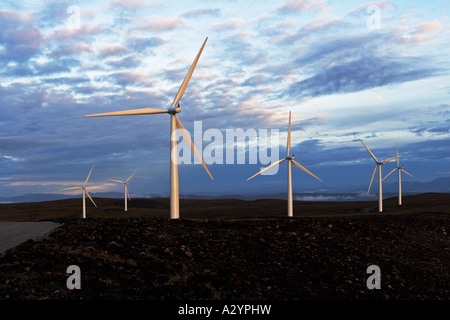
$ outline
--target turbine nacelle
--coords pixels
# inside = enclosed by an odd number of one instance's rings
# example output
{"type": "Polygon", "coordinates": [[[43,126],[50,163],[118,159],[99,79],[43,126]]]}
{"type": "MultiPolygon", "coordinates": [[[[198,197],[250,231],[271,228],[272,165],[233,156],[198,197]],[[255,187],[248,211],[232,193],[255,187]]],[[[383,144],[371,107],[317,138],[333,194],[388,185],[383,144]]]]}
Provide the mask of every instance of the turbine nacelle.
{"type": "Polygon", "coordinates": [[[288,160],[294,160],[295,159],[294,155],[290,156],[286,156],[285,159],[288,160]]]}
{"type": "Polygon", "coordinates": [[[174,115],[177,113],[180,113],[181,111],[180,104],[178,104],[177,107],[172,107],[168,108],[168,113],[174,115]]]}

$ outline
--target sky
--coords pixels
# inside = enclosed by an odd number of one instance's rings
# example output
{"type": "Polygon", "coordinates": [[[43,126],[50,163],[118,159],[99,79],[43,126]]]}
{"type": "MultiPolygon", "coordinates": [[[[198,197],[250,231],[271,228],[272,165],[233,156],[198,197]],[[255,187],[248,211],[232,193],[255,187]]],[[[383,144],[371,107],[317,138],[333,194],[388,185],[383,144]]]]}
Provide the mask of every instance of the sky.
{"type": "MultiPolygon", "coordinates": [[[[170,118],[167,114],[118,117],[84,118],[86,114],[141,108],[168,108],[206,37],[207,41],[186,92],[181,101],[180,120],[193,137],[195,123],[201,123],[202,153],[214,146],[216,159],[222,154],[223,162],[209,163],[208,167],[214,177],[212,182],[200,164],[184,163],[179,166],[180,193],[273,193],[286,191],[287,165],[283,162],[275,175],[263,175],[245,181],[268,164],[258,157],[256,163],[250,161],[250,144],[262,147],[262,140],[250,141],[244,163],[226,160],[227,130],[266,130],[279,133],[271,159],[285,158],[289,110],[292,111],[292,153],[297,161],[324,181],[320,182],[293,166],[293,192],[325,192],[333,190],[367,189],[375,163],[358,139],[363,140],[379,159],[394,157],[397,142],[402,164],[415,177],[403,176],[404,181],[427,182],[437,178],[450,176],[450,1],[383,1],[379,2],[310,0],[260,1],[139,1],[135,0],[95,1],[7,1],[0,2],[0,195],[11,196],[33,193],[60,193],[59,189],[81,185],[94,165],[89,184],[89,193],[121,191],[123,187],[107,179],[123,180],[138,170],[129,185],[130,194],[169,194],[170,118]],[[225,140],[210,137],[221,132],[225,140]]],[[[395,167],[395,163],[388,163],[383,168],[383,176],[395,167]]],[[[180,137],[180,148],[187,146],[180,137]]]]}

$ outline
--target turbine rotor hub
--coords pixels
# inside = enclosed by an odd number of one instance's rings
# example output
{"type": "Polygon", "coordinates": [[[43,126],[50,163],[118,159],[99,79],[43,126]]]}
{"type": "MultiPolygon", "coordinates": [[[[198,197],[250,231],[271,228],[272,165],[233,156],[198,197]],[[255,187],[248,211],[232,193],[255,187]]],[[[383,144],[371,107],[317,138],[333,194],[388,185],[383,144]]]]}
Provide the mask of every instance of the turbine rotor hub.
{"type": "Polygon", "coordinates": [[[376,162],[377,165],[383,165],[386,163],[382,162],[376,162]]]}
{"type": "Polygon", "coordinates": [[[177,107],[173,108],[173,107],[168,108],[168,113],[174,115],[177,113],[181,112],[180,104],[178,103],[177,107]]]}
{"type": "Polygon", "coordinates": [[[294,155],[290,156],[286,156],[286,158],[284,159],[289,160],[294,160],[295,156],[294,158],[294,155]]]}

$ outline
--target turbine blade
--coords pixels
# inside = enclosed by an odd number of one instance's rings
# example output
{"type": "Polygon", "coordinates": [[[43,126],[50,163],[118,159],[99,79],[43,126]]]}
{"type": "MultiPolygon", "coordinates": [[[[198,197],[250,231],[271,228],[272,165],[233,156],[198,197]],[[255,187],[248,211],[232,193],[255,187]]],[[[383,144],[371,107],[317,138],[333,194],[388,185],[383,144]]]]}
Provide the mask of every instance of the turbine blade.
{"type": "Polygon", "coordinates": [[[287,156],[289,156],[291,144],[291,111],[289,111],[289,122],[288,131],[287,148],[287,156]]]}
{"type": "Polygon", "coordinates": [[[361,139],[359,139],[366,149],[370,154],[375,161],[378,162],[377,158],[375,156],[364,143],[361,139]]]}
{"type": "Polygon", "coordinates": [[[111,112],[94,114],[86,115],[83,117],[93,117],[114,116],[135,115],[157,114],[168,113],[167,109],[146,108],[143,108],[139,109],[127,110],[111,112]]]}
{"type": "Polygon", "coordinates": [[[401,171],[412,177],[414,177],[414,176],[407,172],[403,169],[400,169],[401,171]]]}
{"type": "Polygon", "coordinates": [[[60,191],[64,191],[73,190],[82,189],[82,187],[70,187],[72,188],[68,188],[57,190],[60,191]]]}
{"type": "Polygon", "coordinates": [[[275,162],[262,170],[251,177],[246,180],[248,181],[262,173],[279,164],[286,160],[286,158],[282,158],[284,159],[281,159],[276,162],[275,162]]]}
{"type": "Polygon", "coordinates": [[[195,155],[199,160],[201,163],[203,167],[208,174],[211,179],[214,180],[214,179],[208,169],[201,156],[195,148],[195,147],[188,135],[185,129],[178,118],[174,115],[176,121],[176,125],[183,137],[187,144],[188,144],[195,155]]]}
{"type": "Polygon", "coordinates": [[[318,180],[322,182],[323,182],[322,180],[309,171],[301,165],[295,161],[293,160],[291,160],[293,164],[299,168],[300,169],[304,171],[318,180]]]}
{"type": "Polygon", "coordinates": [[[118,180],[109,179],[107,180],[119,183],[123,183],[122,184],[125,182],[118,180]]]}
{"type": "Polygon", "coordinates": [[[383,181],[389,176],[397,170],[399,168],[394,168],[390,173],[385,176],[382,180],[383,181]]]}
{"type": "Polygon", "coordinates": [[[91,170],[83,186],[85,187],[86,186],[91,174],[94,167],[95,166],[92,166],[91,170]]]}
{"type": "Polygon", "coordinates": [[[208,38],[206,38],[196,57],[182,83],[173,102],[172,107],[172,108],[176,106],[184,94],[196,66],[201,54],[204,47],[208,38]]]}
{"type": "Polygon", "coordinates": [[[128,183],[133,176],[134,176],[137,171],[136,169],[134,172],[125,182],[128,183]]]}
{"type": "Polygon", "coordinates": [[[398,159],[400,157],[404,157],[401,155],[399,156],[398,156],[381,161],[384,163],[389,162],[393,160],[398,159]]]}
{"type": "Polygon", "coordinates": [[[86,193],[92,202],[95,206],[96,208],[97,206],[91,197],[86,189],[84,189],[86,193]]]}
{"type": "Polygon", "coordinates": [[[370,192],[371,186],[375,175],[378,168],[378,165],[376,165],[374,170],[373,173],[370,183],[369,188],[367,194],[371,193],[370,192]]]}

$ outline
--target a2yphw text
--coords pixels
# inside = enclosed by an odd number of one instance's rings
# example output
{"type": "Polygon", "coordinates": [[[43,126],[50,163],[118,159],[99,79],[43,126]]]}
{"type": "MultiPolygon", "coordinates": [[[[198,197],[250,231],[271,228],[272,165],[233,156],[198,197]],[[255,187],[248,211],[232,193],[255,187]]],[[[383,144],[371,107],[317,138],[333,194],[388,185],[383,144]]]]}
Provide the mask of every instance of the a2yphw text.
{"type": "Polygon", "coordinates": [[[195,315],[204,316],[208,318],[212,315],[269,315],[271,310],[271,305],[265,304],[261,305],[245,304],[234,304],[226,305],[219,307],[193,306],[186,304],[184,306],[180,306],[178,310],[178,315],[195,315]]]}

